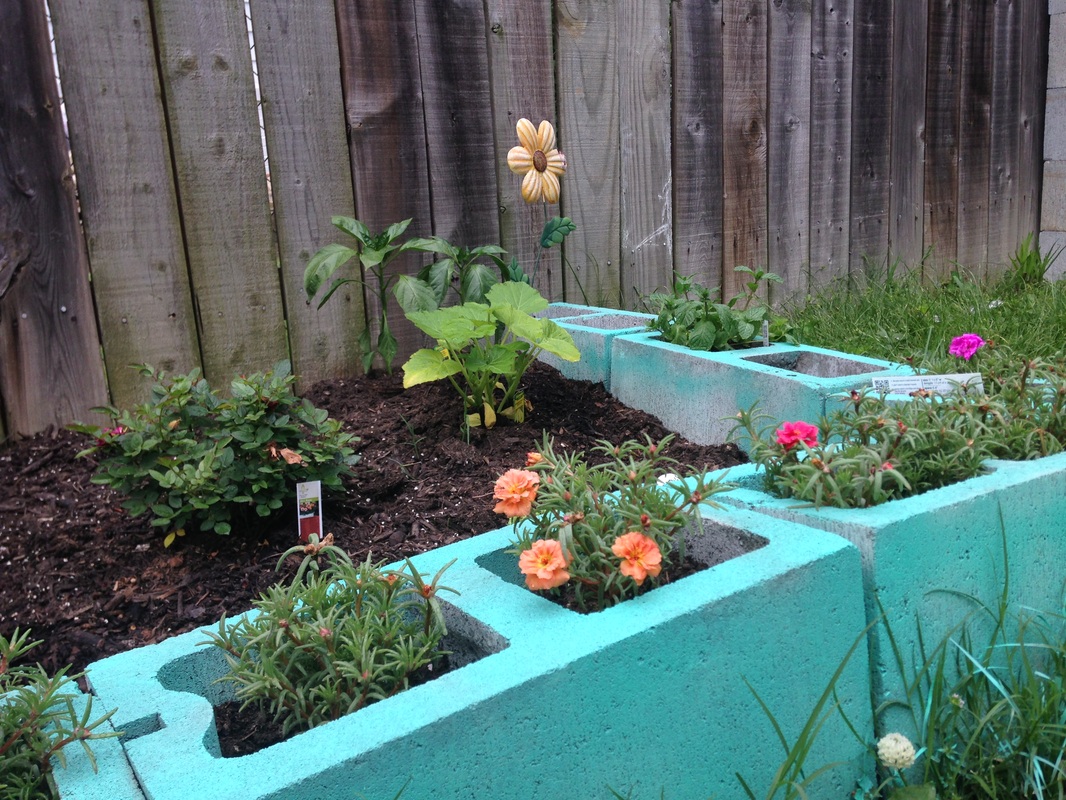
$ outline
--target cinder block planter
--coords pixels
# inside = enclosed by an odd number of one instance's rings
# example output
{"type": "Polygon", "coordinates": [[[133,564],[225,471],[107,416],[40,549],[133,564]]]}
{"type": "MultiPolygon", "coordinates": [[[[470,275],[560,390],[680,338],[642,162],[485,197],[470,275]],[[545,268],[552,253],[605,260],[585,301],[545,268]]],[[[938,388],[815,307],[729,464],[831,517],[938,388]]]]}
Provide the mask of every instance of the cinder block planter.
{"type": "MultiPolygon", "coordinates": [[[[90,678],[102,708],[119,707],[115,726],[128,732],[122,746],[147,799],[272,799],[391,798],[409,780],[404,800],[527,800],[531,797],[608,798],[607,783],[640,797],[698,798],[738,796],[735,770],[764,787],[782,759],[772,730],[741,679],[746,677],[774,710],[787,735],[794,737],[864,623],[859,552],[841,538],[740,509],[708,515],[709,536],[762,536],[766,546],[598,614],[582,615],[519,587],[514,558],[503,554],[513,535],[505,528],[415,558],[423,572],[458,558],[444,582],[459,589],[452,621],[489,655],[423,685],[252,755],[218,758],[211,704],[224,701],[224,687],[212,683],[222,664],[214,649],[196,646],[205,636],[198,631],[98,662],[90,667],[90,678]]],[[[825,797],[845,797],[859,774],[864,750],[836,717],[824,727],[809,763],[845,762],[820,783],[825,797]]],[[[860,647],[838,685],[839,699],[855,725],[870,729],[869,676],[865,652],[860,647]]],[[[81,784],[59,773],[63,797],[80,797],[81,784]]],[[[115,790],[111,800],[139,796],[115,790]]]]}
{"type": "Polygon", "coordinates": [[[735,413],[759,401],[761,411],[778,419],[802,419],[815,421],[833,407],[829,397],[869,385],[872,378],[899,372],[902,368],[889,362],[812,347],[779,344],[724,352],[702,352],[660,341],[657,331],[619,336],[612,342],[611,393],[624,403],[657,416],[666,426],[700,445],[727,442],[735,413]]]}
{"type": "MultiPolygon", "coordinates": [[[[762,490],[763,475],[751,464],[729,470],[729,475],[741,487],[720,496],[723,502],[840,535],[857,546],[862,555],[867,614],[871,621],[879,615],[874,596],[880,597],[895,637],[907,658],[917,650],[915,618],[921,619],[926,642],[935,644],[975,606],[943,589],[970,595],[994,607],[1005,577],[1004,540],[1009,571],[1009,602],[1036,610],[1061,610],[1066,569],[1066,453],[1028,462],[988,461],[989,473],[957,484],[867,509],[805,508],[795,500],[776,498],[762,490]]],[[[875,702],[904,695],[884,631],[876,627],[870,640],[875,702]]],[[[980,615],[973,616],[978,643],[988,640],[984,636],[990,629],[980,615]]]]}
{"type": "MultiPolygon", "coordinates": [[[[553,316],[554,321],[570,333],[581,354],[580,360],[576,362],[567,362],[547,352],[541,354],[540,359],[559,370],[565,377],[575,380],[584,380],[601,383],[609,390],[611,385],[611,354],[612,340],[621,335],[639,333],[646,330],[648,322],[655,318],[648,314],[585,307],[585,312],[577,316],[553,316]]],[[[573,311],[574,307],[567,304],[553,304],[546,312],[558,314],[559,306],[565,306],[566,310],[573,311]]]]}

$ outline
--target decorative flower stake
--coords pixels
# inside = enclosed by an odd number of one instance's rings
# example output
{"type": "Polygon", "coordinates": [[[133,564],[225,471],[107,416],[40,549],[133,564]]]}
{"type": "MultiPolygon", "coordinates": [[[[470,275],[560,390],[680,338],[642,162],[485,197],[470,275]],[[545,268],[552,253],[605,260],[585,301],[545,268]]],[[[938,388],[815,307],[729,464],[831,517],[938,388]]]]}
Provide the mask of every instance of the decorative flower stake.
{"type": "Polygon", "coordinates": [[[521,190],[522,198],[530,204],[543,200],[548,203],[554,204],[559,202],[560,187],[559,178],[565,173],[567,166],[565,155],[556,148],[554,127],[546,120],[541,122],[539,128],[535,128],[530,120],[521,117],[516,126],[520,144],[509,151],[507,159],[508,166],[515,174],[524,174],[521,190]]]}

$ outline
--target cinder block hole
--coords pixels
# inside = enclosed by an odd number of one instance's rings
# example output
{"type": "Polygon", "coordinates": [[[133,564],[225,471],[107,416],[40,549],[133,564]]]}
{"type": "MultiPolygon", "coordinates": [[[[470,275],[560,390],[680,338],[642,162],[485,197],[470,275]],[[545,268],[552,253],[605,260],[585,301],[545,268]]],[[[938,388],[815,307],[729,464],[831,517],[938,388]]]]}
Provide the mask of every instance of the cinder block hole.
{"type": "Polygon", "coordinates": [[[598,311],[592,308],[566,304],[558,305],[553,304],[543,311],[537,312],[534,316],[541,318],[556,319],[568,317],[578,317],[596,313],[598,311]]]}
{"type": "Polygon", "coordinates": [[[639,331],[647,329],[648,318],[633,314],[609,314],[597,316],[583,316],[571,318],[563,318],[559,321],[588,328],[603,330],[616,330],[633,329],[639,331]]]}
{"type": "MultiPolygon", "coordinates": [[[[717,521],[700,519],[683,532],[685,555],[706,569],[762,548],[768,544],[768,540],[749,531],[717,521]]],[[[479,556],[475,560],[478,565],[509,583],[519,586],[525,586],[524,578],[518,567],[518,558],[506,548],[479,556]]]]}
{"type": "Polygon", "coordinates": [[[788,371],[821,378],[834,378],[872,373],[880,370],[874,365],[840,357],[806,351],[789,351],[748,357],[744,357],[745,360],[788,371]]]}
{"type": "Polygon", "coordinates": [[[121,741],[128,742],[163,729],[165,724],[159,714],[155,713],[122,724],[122,730],[121,741]]]}

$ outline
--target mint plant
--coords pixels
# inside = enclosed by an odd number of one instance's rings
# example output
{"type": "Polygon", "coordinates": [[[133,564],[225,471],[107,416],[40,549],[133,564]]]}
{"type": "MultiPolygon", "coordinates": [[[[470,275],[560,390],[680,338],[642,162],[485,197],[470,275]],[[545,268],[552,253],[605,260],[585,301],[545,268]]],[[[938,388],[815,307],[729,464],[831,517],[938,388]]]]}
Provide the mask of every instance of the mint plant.
{"type": "Polygon", "coordinates": [[[310,545],[294,548],[281,557],[280,568],[290,554],[302,552],[306,555],[294,579],[287,585],[279,584],[267,590],[255,604],[255,611],[231,622],[224,617],[206,643],[223,650],[231,672],[221,680],[236,684],[236,695],[245,707],[254,704],[271,713],[286,733],[315,727],[406,689],[417,672],[432,669],[446,653],[440,643],[446,631],[438,597],[441,591],[456,591],[438,584],[449,563],[428,580],[408,560],[401,570],[389,570],[369,560],[356,565],[328,536],[320,542],[313,536],[310,545]]]}
{"type": "Polygon", "coordinates": [[[149,401],[128,412],[111,407],[96,409],[112,418],[111,428],[78,424],[69,427],[95,437],[95,443],[78,456],[98,455],[99,465],[92,482],[111,487],[128,496],[122,505],[133,517],[151,511],[153,526],[167,530],[166,546],[190,524],[202,530],[228,535],[236,524],[275,514],[294,493],[295,482],[318,480],[327,488],[338,489],[358,459],[350,446],[357,438],[341,431],[339,422],[328,418],[328,413],[293,395],[294,380],[287,362],[280,362],[272,371],[232,380],[229,398],[220,397],[200,376],[199,369],[173,378],[142,364],[139,372],[156,380],[149,401]]]}
{"type": "Polygon", "coordinates": [[[577,361],[580,355],[569,333],[549,319],[536,318],[531,315],[547,308],[548,303],[537,290],[527,284],[513,281],[495,285],[486,292],[487,303],[471,303],[406,314],[407,318],[438,343],[435,348],[423,348],[414,353],[403,366],[405,388],[432,381],[448,380],[464,400],[464,426],[493,426],[499,416],[523,422],[527,406],[521,387],[521,379],[536,357],[546,351],[568,361],[577,361]]]}
{"type": "Polygon", "coordinates": [[[58,796],[51,778],[53,758],[65,767],[62,748],[76,742],[82,745],[95,771],[96,763],[89,742],[122,735],[112,731],[99,731],[114,711],[93,719],[92,696],[85,696],[83,710],[75,708],[80,695],[75,690],[74,681],[82,675],[68,675],[66,668],[51,677],[38,665],[32,667],[14,664],[40,643],[29,641],[29,632],[20,632],[17,627],[10,639],[0,635],[0,800],[18,800],[58,796]]]}
{"type": "Polygon", "coordinates": [[[734,269],[751,277],[744,285],[745,290],[724,303],[717,300],[721,289],[704,287],[694,282],[692,276],[675,276],[672,293],[653,293],[646,299],[649,310],[658,316],[648,324],[648,329],[658,331],[664,341],[697,350],[712,351],[730,350],[751,345],[753,339],[759,335],[763,322],[768,325],[771,341],[792,341],[787,320],[776,315],[757,295],[760,285],[783,281],[775,273],[739,266],[734,269]]]}

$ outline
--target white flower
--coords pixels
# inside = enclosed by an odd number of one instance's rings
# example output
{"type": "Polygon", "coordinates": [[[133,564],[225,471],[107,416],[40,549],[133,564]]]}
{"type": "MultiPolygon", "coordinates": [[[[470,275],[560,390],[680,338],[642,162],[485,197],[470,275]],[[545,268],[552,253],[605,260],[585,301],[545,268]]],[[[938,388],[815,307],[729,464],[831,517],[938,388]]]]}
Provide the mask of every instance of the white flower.
{"type": "Polygon", "coordinates": [[[667,473],[657,477],[657,485],[661,487],[674,482],[680,481],[680,477],[675,474],[671,473],[667,473]]]}
{"type": "Polygon", "coordinates": [[[914,746],[906,737],[898,733],[889,733],[877,742],[877,757],[883,766],[893,769],[907,769],[914,765],[916,755],[914,746]]]}

